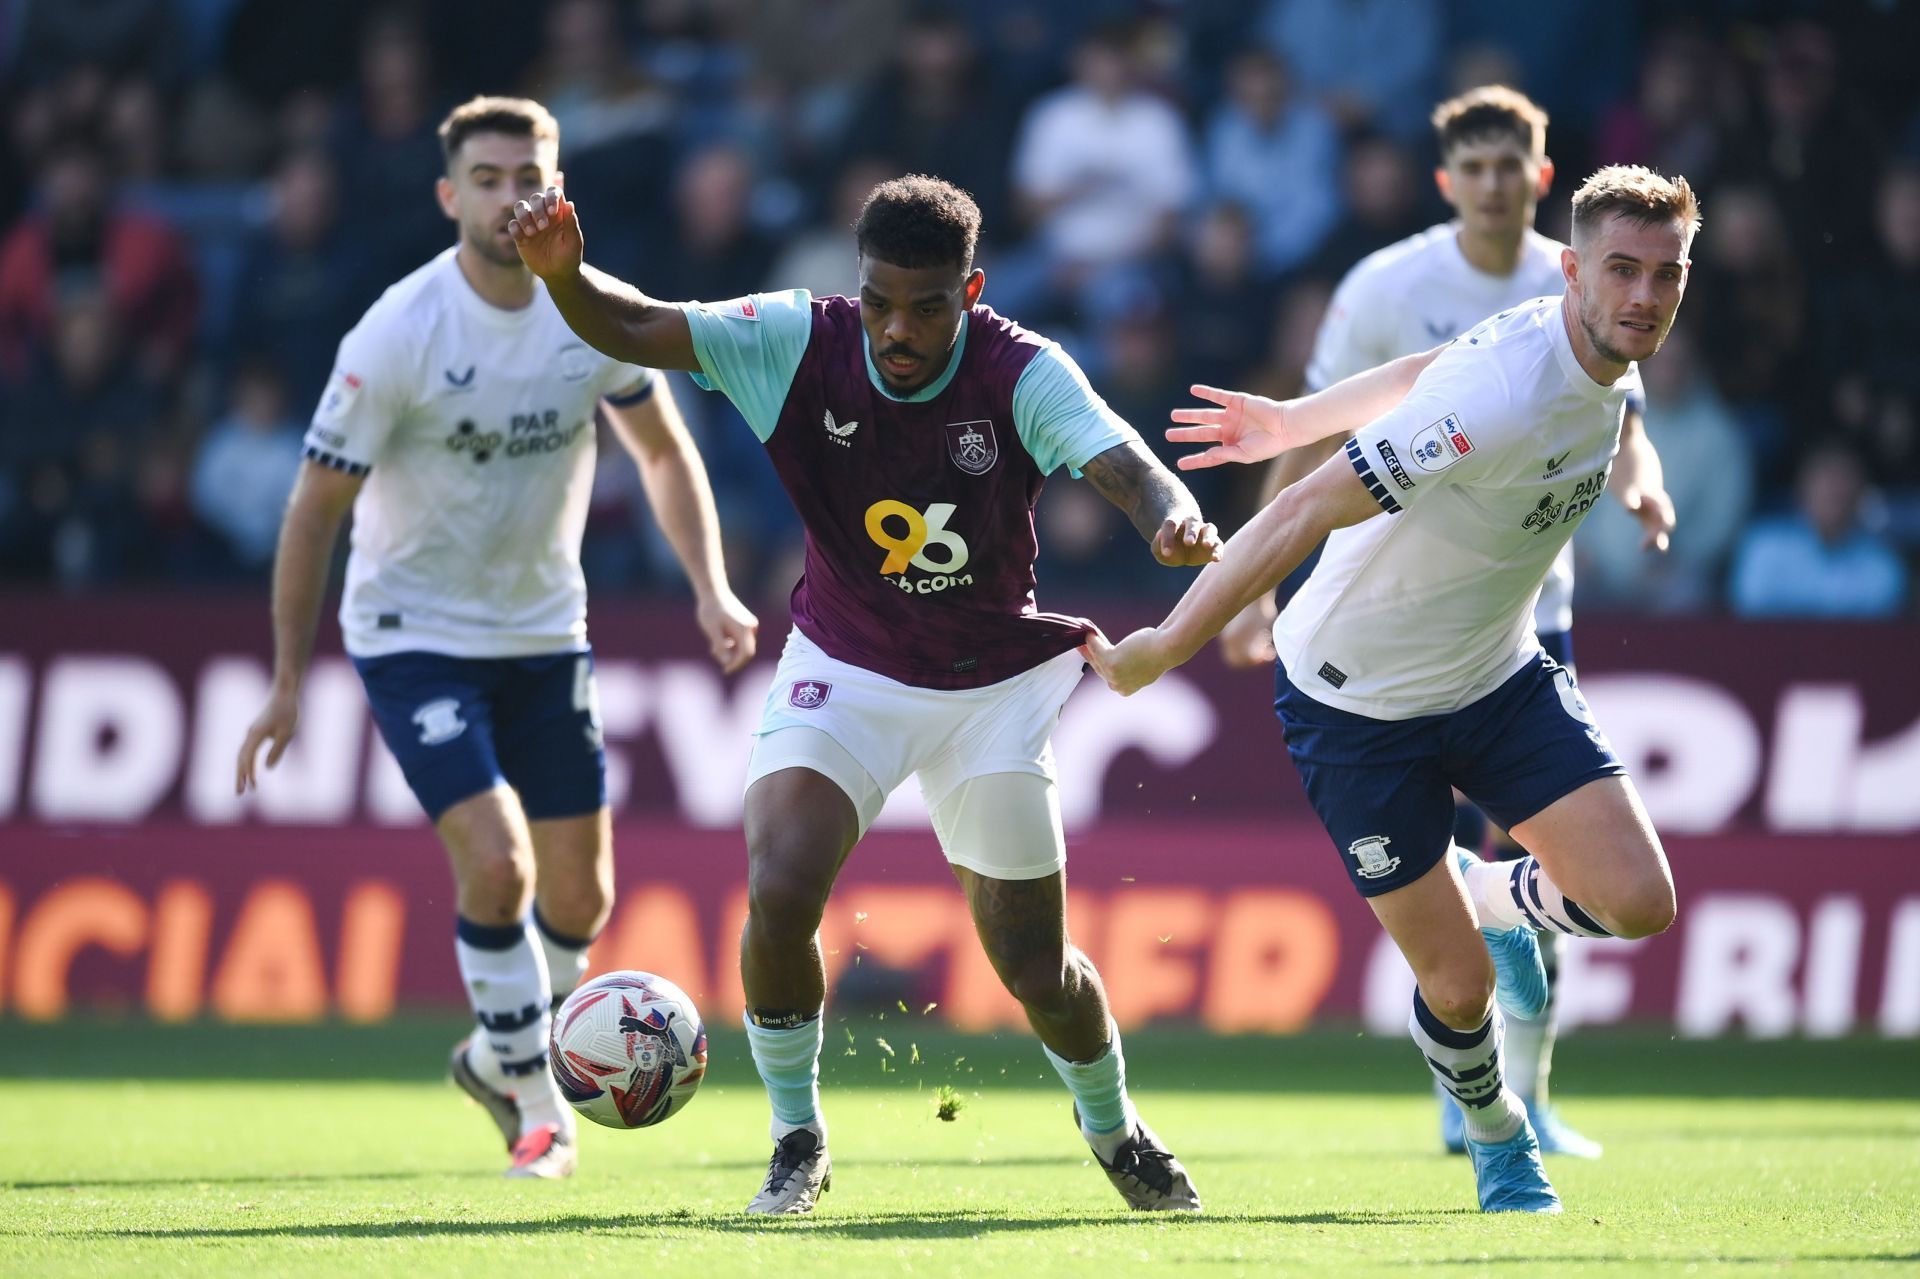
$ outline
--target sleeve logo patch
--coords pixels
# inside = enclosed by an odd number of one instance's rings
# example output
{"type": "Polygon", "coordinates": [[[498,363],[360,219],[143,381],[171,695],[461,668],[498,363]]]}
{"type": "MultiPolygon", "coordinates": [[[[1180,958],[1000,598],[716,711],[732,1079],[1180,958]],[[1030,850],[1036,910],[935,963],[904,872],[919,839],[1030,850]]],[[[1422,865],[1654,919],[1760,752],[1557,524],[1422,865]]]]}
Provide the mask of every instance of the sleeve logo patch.
{"type": "Polygon", "coordinates": [[[1450,415],[1424,428],[1413,437],[1410,448],[1414,464],[1428,473],[1443,471],[1475,448],[1454,415],[1450,415]]]}
{"type": "Polygon", "coordinates": [[[315,416],[318,421],[333,421],[343,416],[351,410],[363,387],[363,380],[355,374],[344,370],[336,370],[323,394],[320,406],[315,416]]]}

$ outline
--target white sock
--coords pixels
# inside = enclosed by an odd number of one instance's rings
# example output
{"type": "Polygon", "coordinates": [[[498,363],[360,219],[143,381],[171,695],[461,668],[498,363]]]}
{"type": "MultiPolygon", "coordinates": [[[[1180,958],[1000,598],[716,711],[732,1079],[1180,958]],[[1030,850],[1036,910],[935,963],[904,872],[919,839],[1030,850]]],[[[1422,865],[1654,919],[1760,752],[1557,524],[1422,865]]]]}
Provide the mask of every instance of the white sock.
{"type": "Polygon", "coordinates": [[[1582,906],[1564,896],[1531,855],[1511,861],[1490,863],[1475,861],[1464,867],[1463,877],[1479,923],[1483,927],[1528,927],[1581,937],[1612,937],[1582,906]]]}
{"type": "Polygon", "coordinates": [[[1082,1134],[1103,1160],[1110,1162],[1119,1148],[1132,1134],[1137,1116],[1126,1090],[1125,1064],[1118,1027],[1110,1019],[1108,1051],[1088,1062],[1071,1062],[1043,1044],[1045,1055],[1073,1096],[1079,1115],[1082,1134]]]}
{"type": "Polygon", "coordinates": [[[532,914],[535,928],[546,963],[552,1000],[556,1005],[578,987],[588,968],[588,952],[594,938],[583,939],[556,932],[545,919],[536,902],[532,914]]]}
{"type": "Polygon", "coordinates": [[[1517,1094],[1530,1106],[1546,1104],[1553,1045],[1557,1028],[1558,983],[1559,958],[1567,939],[1560,934],[1542,932],[1538,938],[1548,981],[1548,1002],[1538,1017],[1522,1018],[1506,1015],[1504,1021],[1503,1051],[1505,1064],[1504,1074],[1517,1094]]]}
{"type": "Polygon", "coordinates": [[[550,1027],[548,975],[543,954],[527,921],[505,926],[488,926],[457,918],[456,957],[478,1024],[475,1046],[484,1043],[486,1051],[470,1051],[469,1060],[486,1083],[514,1097],[521,1111],[523,1131],[551,1122],[571,1133],[574,1119],[547,1069],[547,1047],[550,1027]]]}
{"type": "Polygon", "coordinates": [[[1481,1027],[1465,1032],[1445,1025],[1429,1009],[1417,988],[1408,1028],[1438,1082],[1460,1105],[1468,1138],[1479,1143],[1499,1143],[1515,1136],[1525,1119],[1524,1106],[1502,1080],[1500,1057],[1500,1014],[1497,1007],[1481,1027]]]}
{"type": "Polygon", "coordinates": [[[825,1142],[826,1130],[820,1108],[818,1072],[824,1033],[822,1017],[817,1013],[793,1026],[764,1026],[756,1023],[751,1012],[744,1017],[751,1054],[768,1093],[772,1113],[771,1134],[775,1142],[799,1127],[812,1127],[825,1142]]]}

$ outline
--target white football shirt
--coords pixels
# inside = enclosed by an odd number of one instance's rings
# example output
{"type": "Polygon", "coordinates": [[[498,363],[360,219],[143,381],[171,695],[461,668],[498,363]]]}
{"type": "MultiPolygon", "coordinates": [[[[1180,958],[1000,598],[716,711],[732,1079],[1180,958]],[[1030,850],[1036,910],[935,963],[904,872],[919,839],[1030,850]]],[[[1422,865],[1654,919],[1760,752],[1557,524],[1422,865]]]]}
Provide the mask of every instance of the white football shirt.
{"type": "MultiPolygon", "coordinates": [[[[1468,261],[1458,244],[1459,223],[1440,224],[1369,255],[1351,269],[1335,291],[1320,327],[1305,382],[1313,391],[1402,356],[1432,349],[1464,332],[1496,312],[1534,298],[1564,293],[1560,242],[1528,229],[1515,271],[1506,277],[1485,273],[1468,261]]],[[[1564,632],[1572,627],[1573,556],[1570,545],[1554,560],[1536,608],[1535,627],[1542,633],[1564,632]]],[[[1636,365],[1619,384],[1637,393],[1641,383],[1636,365]]]]}
{"type": "Polygon", "coordinates": [[[1532,614],[1545,572],[1604,490],[1618,443],[1627,386],[1597,384],[1580,368],[1567,334],[1560,297],[1537,299],[1483,321],[1439,355],[1400,405],[1356,434],[1345,455],[1387,514],[1331,534],[1318,567],[1282,613],[1274,628],[1275,646],[1292,682],[1310,697],[1351,713],[1389,721],[1457,710],[1493,690],[1538,652],[1532,614]]]}
{"type": "Polygon", "coordinates": [[[367,479],[355,502],[350,555],[339,616],[348,653],[358,657],[418,650],[489,659],[578,650],[586,645],[586,590],[579,560],[595,457],[594,410],[602,395],[630,404],[652,392],[652,372],[603,357],[572,334],[537,278],[532,303],[515,311],[492,306],[473,291],[449,249],[387,290],[341,342],[334,371],[305,439],[307,458],[367,479]]]}

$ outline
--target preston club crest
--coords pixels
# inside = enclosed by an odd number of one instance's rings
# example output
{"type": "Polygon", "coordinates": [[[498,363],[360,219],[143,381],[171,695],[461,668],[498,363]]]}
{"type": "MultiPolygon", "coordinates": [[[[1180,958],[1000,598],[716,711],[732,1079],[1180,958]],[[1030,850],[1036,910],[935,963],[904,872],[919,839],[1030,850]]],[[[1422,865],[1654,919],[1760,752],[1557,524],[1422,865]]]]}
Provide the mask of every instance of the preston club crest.
{"type": "Polygon", "coordinates": [[[951,459],[960,469],[971,475],[981,475],[991,468],[998,459],[997,443],[992,422],[988,420],[947,424],[946,433],[951,459]]]}
{"type": "Polygon", "coordinates": [[[1361,878],[1372,879],[1387,876],[1400,865],[1400,859],[1396,856],[1391,857],[1385,852],[1392,839],[1382,836],[1360,838],[1349,845],[1349,853],[1356,861],[1356,872],[1361,878]]]}

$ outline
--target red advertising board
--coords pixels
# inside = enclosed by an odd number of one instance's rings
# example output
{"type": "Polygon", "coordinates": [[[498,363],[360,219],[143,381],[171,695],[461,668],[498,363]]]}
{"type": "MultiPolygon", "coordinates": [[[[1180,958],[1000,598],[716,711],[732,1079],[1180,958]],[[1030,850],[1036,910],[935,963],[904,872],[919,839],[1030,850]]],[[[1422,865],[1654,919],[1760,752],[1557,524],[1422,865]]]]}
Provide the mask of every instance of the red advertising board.
{"type": "MultiPolygon", "coordinates": [[[[36,1018],[104,1004],[171,1017],[380,1017],[407,1003],[455,1001],[448,878],[440,855],[368,719],[357,680],[341,657],[323,654],[308,687],[300,740],[256,796],[232,795],[233,752],[264,688],[267,622],[258,600],[70,601],[0,600],[0,1010],[36,1018]]],[[[1649,942],[1576,944],[1564,988],[1571,1021],[1668,1020],[1684,1033],[1920,1035],[1920,679],[1910,673],[1920,628],[1582,621],[1582,679],[1601,722],[1637,776],[1673,859],[1683,909],[1675,930],[1649,942]]],[[[1131,700],[1086,683],[1069,704],[1056,739],[1070,837],[1074,935],[1104,968],[1123,1023],[1180,1016],[1228,1030],[1286,1030],[1318,1018],[1361,1016],[1387,1029],[1404,1017],[1407,977],[1308,813],[1269,710],[1265,676],[1224,671],[1209,653],[1131,700]]],[[[743,904],[744,856],[738,834],[741,775],[782,627],[768,621],[768,651],[744,676],[724,681],[703,658],[684,611],[596,605],[594,632],[618,833],[621,904],[594,956],[598,965],[655,967],[676,977],[719,1017],[739,1002],[732,958],[743,904]]],[[[1018,1020],[979,953],[912,786],[903,789],[851,863],[824,934],[843,996],[917,1000],[970,1027],[1018,1020]]],[[[1146,619],[1097,605],[1086,610],[1113,631],[1146,619]]]]}

